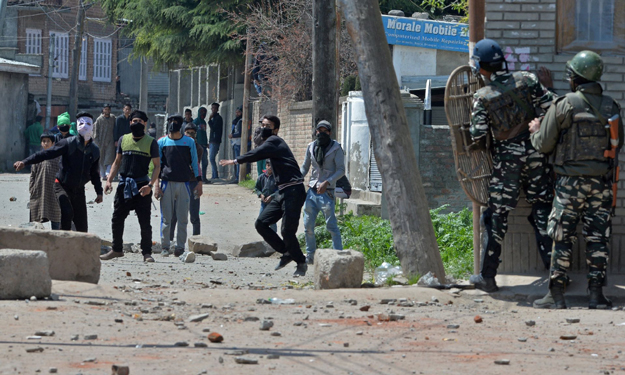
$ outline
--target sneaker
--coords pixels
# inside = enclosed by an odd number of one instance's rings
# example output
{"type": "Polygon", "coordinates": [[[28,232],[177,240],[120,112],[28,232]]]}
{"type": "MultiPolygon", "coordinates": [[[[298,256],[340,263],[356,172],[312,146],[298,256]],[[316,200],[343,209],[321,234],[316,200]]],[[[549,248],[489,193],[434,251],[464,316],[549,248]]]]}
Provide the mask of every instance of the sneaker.
{"type": "Polygon", "coordinates": [[[124,253],[122,252],[116,252],[112,250],[107,253],[103,255],[100,256],[100,259],[103,260],[110,260],[116,258],[124,257],[124,253]]]}
{"type": "Polygon", "coordinates": [[[154,258],[149,254],[145,254],[144,256],[143,254],[144,260],[144,262],[148,263],[152,263],[155,262],[154,258]]]}
{"type": "Polygon", "coordinates": [[[275,269],[276,271],[281,269],[285,267],[287,265],[293,260],[290,255],[286,254],[284,254],[280,259],[280,261],[278,265],[275,269]]]}
{"type": "Polygon", "coordinates": [[[185,248],[175,248],[173,253],[175,257],[180,257],[185,252],[184,249],[185,248]]]}
{"type": "Polygon", "coordinates": [[[302,277],[306,275],[307,270],[308,266],[305,262],[297,264],[297,265],[296,269],[293,275],[294,276],[298,277],[302,277]]]}
{"type": "Polygon", "coordinates": [[[476,288],[488,293],[497,292],[499,289],[496,283],[495,278],[484,277],[480,274],[478,275],[472,275],[470,278],[470,283],[475,284],[476,288]]]}
{"type": "Polygon", "coordinates": [[[194,252],[186,251],[181,255],[180,254],[179,259],[184,263],[193,263],[195,260],[196,256],[194,252]]]}
{"type": "Polygon", "coordinates": [[[311,253],[306,256],[306,264],[310,265],[314,265],[314,253],[311,253]]]}
{"type": "Polygon", "coordinates": [[[170,253],[167,249],[163,249],[161,252],[161,256],[163,257],[167,257],[171,254],[170,253]]]}

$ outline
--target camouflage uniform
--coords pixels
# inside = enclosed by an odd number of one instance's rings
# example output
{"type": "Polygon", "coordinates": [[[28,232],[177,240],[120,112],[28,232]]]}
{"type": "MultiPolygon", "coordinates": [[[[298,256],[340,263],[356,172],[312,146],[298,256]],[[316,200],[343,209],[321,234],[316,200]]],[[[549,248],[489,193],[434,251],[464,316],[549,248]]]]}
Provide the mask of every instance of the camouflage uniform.
{"type": "MultiPolygon", "coordinates": [[[[541,123],[541,129],[532,135],[531,140],[536,149],[549,154],[557,175],[555,188],[556,194],[553,209],[549,217],[548,233],[555,242],[552,256],[550,285],[565,286],[567,279],[567,273],[570,268],[572,248],[577,239],[577,226],[581,217],[583,224],[583,233],[586,243],[586,257],[589,268],[588,279],[604,285],[609,252],[608,245],[611,233],[611,209],[613,197],[610,176],[611,166],[608,159],[602,157],[603,151],[609,148],[609,136],[603,124],[599,123],[593,136],[599,144],[592,150],[578,140],[583,140],[583,136],[575,136],[589,131],[588,118],[598,119],[583,99],[574,97],[577,93],[570,93],[556,101],[541,123]],[[573,119],[582,119],[577,129],[569,129],[577,122],[573,119]]],[[[588,102],[602,114],[606,119],[621,112],[618,104],[608,97],[602,94],[602,88],[598,83],[593,82],[579,85],[576,90],[583,93],[588,102]]],[[[621,121],[619,131],[619,149],[623,143],[623,126],[621,121]]]]}
{"type": "Polygon", "coordinates": [[[493,137],[492,153],[494,168],[489,188],[489,208],[483,218],[488,234],[488,242],[483,250],[482,268],[481,275],[486,278],[494,278],[497,272],[502,243],[508,227],[507,219],[510,211],[516,207],[521,189],[525,192],[527,201],[533,206],[531,215],[528,219],[535,229],[541,257],[547,268],[549,267],[551,242],[547,234],[547,222],[553,199],[553,186],[552,171],[544,154],[537,151],[530,143],[528,125],[529,121],[536,117],[534,108],[538,107],[544,110],[550,106],[553,100],[553,94],[542,86],[535,75],[527,72],[493,74],[491,83],[476,93],[474,97],[471,125],[471,136],[476,141],[487,138],[489,132],[493,137]],[[506,92],[503,87],[515,87],[523,89],[516,91],[516,96],[505,96],[493,104],[489,97],[493,91],[506,92]]]}

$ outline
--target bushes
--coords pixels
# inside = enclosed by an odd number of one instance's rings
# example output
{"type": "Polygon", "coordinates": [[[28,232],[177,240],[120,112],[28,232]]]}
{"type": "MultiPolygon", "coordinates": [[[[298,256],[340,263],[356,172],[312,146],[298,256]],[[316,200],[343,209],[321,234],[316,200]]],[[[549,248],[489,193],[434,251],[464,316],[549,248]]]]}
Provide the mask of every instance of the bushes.
{"type": "MultiPolygon", "coordinates": [[[[444,265],[447,274],[456,278],[463,278],[472,273],[473,264],[472,213],[466,208],[459,212],[444,214],[440,213],[448,206],[443,206],[430,211],[435,233],[444,265]]],[[[374,216],[355,216],[351,213],[337,217],[344,248],[358,250],[364,254],[366,270],[370,272],[385,261],[397,265],[399,261],[394,249],[392,232],[390,222],[374,216]]],[[[315,232],[317,243],[317,248],[332,248],[331,235],[326,229],[323,214],[317,216],[315,232]]],[[[299,238],[300,246],[305,250],[305,241],[303,233],[299,238]]]]}

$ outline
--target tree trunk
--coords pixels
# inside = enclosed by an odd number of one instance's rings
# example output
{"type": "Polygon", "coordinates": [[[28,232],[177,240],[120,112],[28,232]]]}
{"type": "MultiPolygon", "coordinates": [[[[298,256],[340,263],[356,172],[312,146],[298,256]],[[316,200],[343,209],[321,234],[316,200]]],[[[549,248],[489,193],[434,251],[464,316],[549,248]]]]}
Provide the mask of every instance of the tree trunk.
{"type": "MultiPolygon", "coordinates": [[[[330,122],[334,129],[336,129],[337,123],[337,113],[338,101],[336,88],[337,50],[336,7],[335,0],[314,0],[313,7],[313,53],[312,57],[313,63],[313,109],[312,124],[313,134],[317,123],[322,120],[326,120],[330,122]]],[[[331,136],[335,137],[337,131],[333,131],[331,136]]]]}
{"type": "Polygon", "coordinates": [[[377,0],[338,0],[358,57],[357,62],[365,105],[366,114],[371,134],[375,158],[381,172],[396,249],[404,274],[408,276],[423,275],[430,271],[434,273],[441,282],[445,283],[445,275],[432,224],[428,206],[411,140],[407,119],[384,30],[377,0]]]}

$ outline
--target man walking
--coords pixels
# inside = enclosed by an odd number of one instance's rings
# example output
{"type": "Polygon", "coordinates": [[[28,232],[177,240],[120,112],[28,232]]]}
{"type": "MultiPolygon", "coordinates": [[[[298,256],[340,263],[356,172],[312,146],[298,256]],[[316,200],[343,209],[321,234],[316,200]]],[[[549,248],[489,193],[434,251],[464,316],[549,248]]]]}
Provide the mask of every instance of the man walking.
{"type": "Polygon", "coordinates": [[[144,112],[136,110],[131,114],[130,133],[123,136],[118,141],[117,154],[106,183],[105,191],[108,195],[112,190],[112,181],[119,171],[120,179],[114,199],[114,210],[112,218],[112,231],[113,237],[112,250],[100,257],[103,261],[124,256],[123,249],[123,236],[125,221],[131,211],[135,211],[141,230],[141,249],[145,262],[154,262],[152,255],[152,229],[150,221],[151,217],[152,190],[157,181],[160,170],[160,157],[157,142],[150,136],[145,134],[148,118],[144,112]],[[154,166],[151,177],[147,177],[151,161],[154,166]]]}
{"type": "Polygon", "coordinates": [[[115,142],[119,140],[114,139],[115,121],[115,116],[111,114],[111,105],[105,104],[103,108],[102,113],[96,120],[94,124],[94,141],[100,149],[100,175],[103,180],[107,180],[112,164],[116,158],[115,153],[116,153],[115,142]]]}
{"type": "Polygon", "coordinates": [[[128,103],[123,106],[123,115],[116,118],[115,123],[113,139],[115,140],[115,148],[119,147],[117,143],[123,135],[131,133],[130,126],[130,115],[132,111],[132,105],[128,103]]]}
{"type": "MultiPolygon", "coordinates": [[[[235,160],[239,155],[240,157],[241,143],[242,119],[242,108],[241,106],[236,109],[235,113],[235,117],[232,122],[231,133],[228,137],[231,141],[231,143],[233,150],[233,156],[235,160]]],[[[239,166],[237,163],[234,167],[235,172],[234,177],[237,181],[239,177],[239,166]]]]}
{"type": "MultiPolygon", "coordinates": [[[[159,151],[161,162],[160,186],[156,184],[155,197],[160,200],[162,223],[161,227],[162,231],[161,236],[162,256],[170,256],[170,234],[172,217],[175,208],[178,223],[177,240],[173,254],[180,257],[184,252],[187,236],[188,213],[191,193],[199,198],[202,194],[202,178],[199,170],[195,140],[180,133],[183,119],[180,114],[174,114],[168,118],[168,135],[158,140],[159,151]],[[190,181],[194,176],[199,183],[191,192],[190,181]]],[[[187,262],[193,262],[189,258],[187,262]]]]}
{"type": "Polygon", "coordinates": [[[307,148],[304,162],[301,168],[301,173],[305,177],[312,165],[309,187],[304,205],[304,218],[306,249],[307,254],[306,259],[308,264],[314,264],[314,257],[316,249],[316,241],[314,232],[316,219],[320,210],[324,214],[327,230],[331,233],[333,249],[339,250],[343,249],[340,231],[338,227],[335,212],[335,197],[334,193],[337,181],[345,174],[344,154],[341,145],[337,142],[331,139],[332,126],[328,121],[322,120],[316,126],[316,140],[310,143],[307,148]]]}
{"type": "Polygon", "coordinates": [[[257,219],[255,223],[256,230],[271,247],[282,255],[276,270],[281,269],[294,260],[297,265],[294,276],[305,276],[307,269],[306,258],[300,249],[296,234],[301,214],[301,210],[306,198],[306,193],[303,183],[304,179],[299,166],[286,142],[281,138],[277,136],[280,128],[280,120],[277,116],[268,115],[263,118],[262,123],[263,129],[262,134],[263,144],[234,160],[221,160],[220,165],[225,166],[252,162],[269,158],[279,191],[275,199],[271,200],[257,219]],[[271,225],[276,223],[282,218],[281,231],[282,239],[271,229],[271,225]]]}
{"type": "MultiPolygon", "coordinates": [[[[210,153],[209,157],[211,165],[212,173],[211,179],[219,179],[216,158],[218,153],[222,139],[223,131],[223,119],[218,112],[220,105],[217,103],[212,103],[211,108],[211,113],[208,124],[210,128],[209,145],[209,149],[210,153]]],[[[206,171],[204,167],[203,172],[204,177],[206,172],[206,171]]]]}
{"type": "Polygon", "coordinates": [[[14,168],[18,171],[22,169],[27,165],[37,164],[45,160],[49,160],[62,156],[60,168],[55,181],[55,191],[61,211],[61,230],[71,230],[72,221],[77,231],[82,232],[88,232],[87,208],[85,194],[85,185],[89,180],[93,184],[97,196],[94,202],[101,203],[103,191],[99,174],[99,162],[100,154],[99,149],[92,141],[93,127],[93,118],[91,114],[84,112],[80,112],[76,115],[78,135],[61,140],[53,147],[30,156],[24,160],[15,163],[14,168]]]}
{"type": "Polygon", "coordinates": [[[196,125],[197,131],[197,142],[203,149],[203,157],[201,160],[201,166],[202,176],[204,176],[204,183],[208,183],[206,177],[206,173],[208,165],[208,150],[209,145],[207,129],[207,124],[205,120],[207,113],[206,107],[200,107],[198,110],[198,117],[192,122],[196,125]]]}
{"type": "Polygon", "coordinates": [[[622,120],[618,117],[618,141],[611,144],[608,120],[615,121],[614,115],[620,115],[620,106],[610,97],[604,94],[599,82],[603,72],[603,61],[599,55],[591,51],[582,51],[566,64],[566,72],[572,92],[560,97],[550,109],[542,121],[533,121],[530,128],[532,132],[531,141],[538,151],[549,154],[556,173],[555,199],[548,223],[548,231],[554,243],[549,284],[551,303],[535,303],[534,307],[566,309],[564,294],[568,278],[567,274],[572,260],[572,249],[577,239],[576,229],[581,217],[583,224],[583,233],[586,243],[586,259],[589,269],[588,275],[589,309],[596,309],[599,305],[611,307],[612,303],[603,295],[602,288],[606,282],[606,272],[609,250],[613,196],[611,177],[615,166],[609,156],[609,150],[614,147],[617,155],[623,144],[624,133],[622,120]]]}
{"type": "Polygon", "coordinates": [[[536,117],[536,110],[546,110],[551,104],[553,99],[552,94],[541,85],[535,75],[528,72],[509,73],[502,49],[494,40],[484,39],[476,44],[472,61],[474,72],[481,75],[488,84],[476,92],[473,102],[473,109],[470,130],[472,138],[477,142],[485,142],[489,134],[493,137],[491,150],[494,167],[489,186],[489,198],[488,207],[482,218],[486,228],[487,240],[482,252],[482,264],[481,273],[470,278],[477,288],[490,293],[498,290],[495,279],[500,261],[501,248],[508,226],[507,220],[509,212],[516,207],[521,189],[525,192],[527,201],[532,205],[532,214],[528,219],[534,228],[538,247],[544,266],[548,270],[550,261],[551,240],[547,234],[547,221],[553,198],[553,188],[552,171],[544,154],[536,150],[531,144],[528,123],[536,117]]]}

